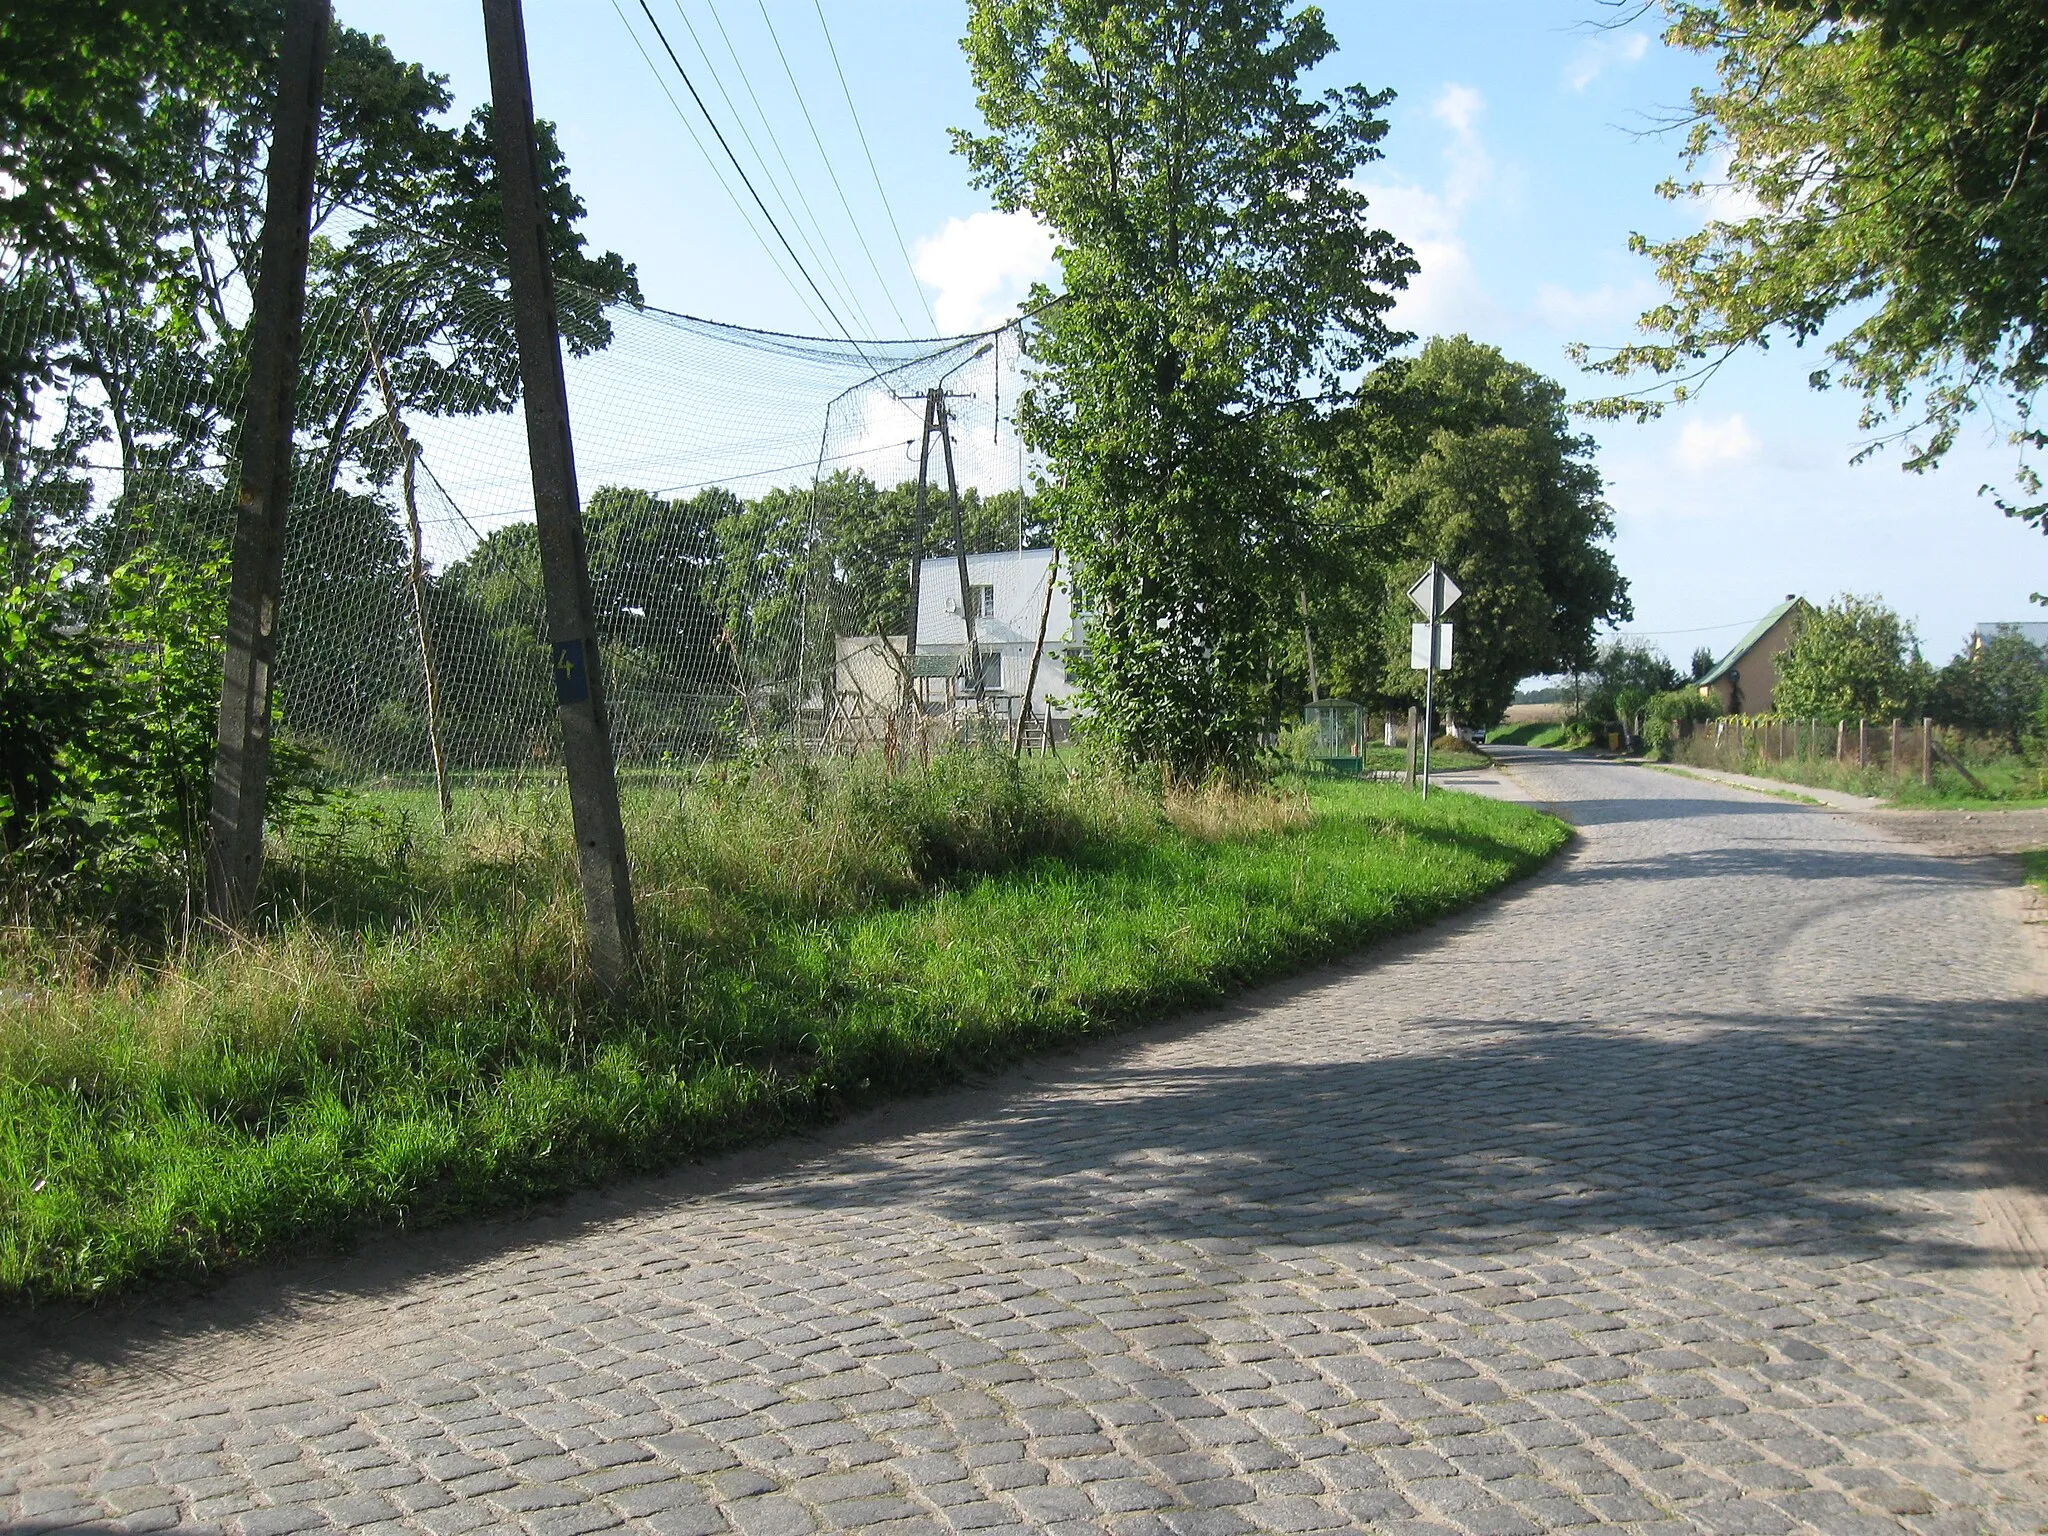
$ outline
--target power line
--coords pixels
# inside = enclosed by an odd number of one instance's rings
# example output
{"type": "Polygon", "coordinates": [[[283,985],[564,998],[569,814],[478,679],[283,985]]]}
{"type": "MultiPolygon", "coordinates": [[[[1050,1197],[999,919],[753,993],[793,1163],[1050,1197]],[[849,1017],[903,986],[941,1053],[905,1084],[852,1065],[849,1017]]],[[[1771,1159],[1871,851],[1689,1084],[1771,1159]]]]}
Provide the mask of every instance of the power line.
{"type": "MultiPolygon", "coordinates": [[[[690,40],[695,47],[712,84],[727,107],[740,140],[754,158],[761,179],[778,200],[798,242],[802,244],[838,302],[850,310],[870,333],[874,329],[848,291],[842,279],[834,282],[829,251],[825,249],[821,235],[815,243],[806,229],[799,208],[803,198],[785,191],[765,155],[760,150],[742,111],[725,84],[724,78],[680,0],[670,0],[690,40]]],[[[739,60],[727,39],[727,49],[737,67],[739,60]]],[[[744,68],[740,67],[741,80],[746,84],[744,68]]]]}
{"type": "MultiPolygon", "coordinates": [[[[825,261],[837,276],[839,291],[845,295],[854,312],[871,334],[879,329],[865,310],[832,245],[826,238],[816,214],[803,194],[801,182],[775,132],[772,119],[763,106],[726,27],[715,0],[703,0],[767,137],[788,179],[801,215],[809,218],[812,232],[825,261]]],[[[681,0],[675,0],[676,7],[681,11],[681,0]]]]}
{"type": "Polygon", "coordinates": [[[877,167],[839,58],[820,0],[814,0],[814,6],[847,104],[885,212],[917,294],[935,333],[940,328],[916,273],[877,167]]]}
{"type": "Polygon", "coordinates": [[[854,215],[845,191],[811,113],[804,93],[797,82],[764,0],[757,0],[763,21],[805,120],[833,188],[861,247],[880,290],[903,332],[909,333],[910,327],[895,300],[889,284],[883,277],[860,222],[854,215]]]}
{"type": "Polygon", "coordinates": [[[639,0],[640,7],[722,149],[780,243],[836,326],[871,369],[877,369],[831,305],[775,220],[720,129],[706,107],[701,96],[663,33],[646,0],[639,0]]]}
{"type": "Polygon", "coordinates": [[[611,0],[612,7],[675,113],[731,201],[766,254],[821,329],[830,324],[816,309],[784,267],[782,258],[761,231],[753,215],[731,185],[717,159],[709,153],[694,125],[670,91],[657,66],[626,18],[618,0],[611,0]]]}

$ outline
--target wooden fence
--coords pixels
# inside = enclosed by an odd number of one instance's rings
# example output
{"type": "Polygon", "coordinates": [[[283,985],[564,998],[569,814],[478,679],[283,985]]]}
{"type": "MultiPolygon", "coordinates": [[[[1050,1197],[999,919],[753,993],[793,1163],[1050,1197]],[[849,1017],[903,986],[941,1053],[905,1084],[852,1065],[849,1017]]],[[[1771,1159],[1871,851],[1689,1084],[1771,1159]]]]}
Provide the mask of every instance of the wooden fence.
{"type": "Polygon", "coordinates": [[[1936,762],[1945,762],[1968,775],[1959,762],[1962,746],[1959,735],[1926,719],[1914,721],[1775,716],[1731,716],[1699,722],[1680,722],[1672,757],[1682,763],[1737,772],[1778,766],[1830,765],[1843,770],[1875,770],[1895,779],[1915,778],[1932,787],[1936,762]]]}

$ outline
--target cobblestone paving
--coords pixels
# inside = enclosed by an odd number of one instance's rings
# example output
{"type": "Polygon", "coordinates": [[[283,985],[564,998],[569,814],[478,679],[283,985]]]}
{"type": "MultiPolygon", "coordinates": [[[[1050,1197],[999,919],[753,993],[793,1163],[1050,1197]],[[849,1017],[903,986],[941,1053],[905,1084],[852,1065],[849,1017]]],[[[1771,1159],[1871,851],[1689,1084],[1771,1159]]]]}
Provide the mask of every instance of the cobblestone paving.
{"type": "Polygon", "coordinates": [[[214,1527],[254,1536],[319,1529],[460,1533],[927,1531],[1516,1533],[1604,1524],[1642,1533],[2039,1531],[2048,1517],[2017,1479],[1975,1459],[1964,1431],[2012,1325],[1977,1284],[1968,1145],[1981,1106],[2039,1088],[2044,1053],[2032,957],[2003,870],[1923,854],[1859,820],[1623,766],[1525,757],[1516,772],[1586,833],[1551,873],[1474,915],[1226,1013],[923,1106],[886,1125],[626,1192],[575,1224],[547,1217],[491,1228],[460,1263],[423,1261],[372,1287],[332,1260],[237,1285],[332,1289],[248,1331],[115,1320],[98,1380],[50,1378],[0,1448],[0,1524],[13,1531],[214,1527]]]}

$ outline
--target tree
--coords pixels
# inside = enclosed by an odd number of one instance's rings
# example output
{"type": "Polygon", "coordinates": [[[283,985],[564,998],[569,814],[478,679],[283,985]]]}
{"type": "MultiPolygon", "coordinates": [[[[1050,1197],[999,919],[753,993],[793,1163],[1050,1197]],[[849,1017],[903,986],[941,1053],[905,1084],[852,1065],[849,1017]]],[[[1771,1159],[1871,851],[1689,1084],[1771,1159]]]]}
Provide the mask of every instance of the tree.
{"type": "Polygon", "coordinates": [[[1384,315],[1415,265],[1404,247],[1371,225],[1352,173],[1377,155],[1387,94],[1351,87],[1310,99],[1299,80],[1336,47],[1318,10],[1289,11],[1282,0],[973,0],[965,43],[986,132],[955,131],[976,180],[1004,211],[1030,210],[1056,234],[1064,301],[1040,309],[1032,344],[1037,381],[1020,403],[1020,426],[1048,463],[1044,500],[1093,607],[1088,654],[1074,665],[1098,731],[1122,754],[1190,773],[1246,758],[1267,716],[1266,671],[1274,611],[1293,605],[1305,490],[1293,436],[1304,380],[1333,390],[1339,374],[1383,355],[1398,341],[1384,315]]]}
{"type": "Polygon", "coordinates": [[[1807,611],[1788,646],[1777,656],[1772,708],[1778,713],[1827,719],[1880,718],[1914,714],[1927,690],[1926,670],[1913,626],[1876,597],[1842,594],[1822,609],[1807,611]]]}
{"type": "MultiPolygon", "coordinates": [[[[1907,468],[1929,467],[1947,452],[1967,411],[2001,402],[2018,414],[2016,441],[2037,449],[2047,440],[2028,424],[2048,363],[2048,10],[1992,0],[1665,0],[1671,43],[1715,58],[1718,88],[1695,92],[1684,157],[1690,178],[1661,188],[1668,197],[1696,195],[1715,172],[1751,201],[1751,210],[1673,240],[1633,242],[1654,259],[1670,300],[1642,317],[1654,339],[1623,348],[1594,366],[1622,375],[1640,370],[1679,380],[1663,396],[1638,395],[1601,402],[1605,413],[1646,415],[1689,394],[1699,378],[1736,350],[1786,336],[1799,345],[1820,338],[1838,317],[1850,322],[1811,377],[1817,388],[1842,380],[1866,397],[1865,427],[1878,428],[1918,401],[1907,468]]],[[[2048,531],[2048,503],[2006,508],[2048,531]]]]}
{"type": "Polygon", "coordinates": [[[1314,627],[1327,649],[1334,682],[1372,698],[1420,699],[1419,681],[1409,664],[1407,588],[1432,559],[1441,562],[1461,584],[1455,665],[1438,682],[1442,704],[1454,718],[1485,724],[1499,718],[1524,676],[1580,669],[1593,661],[1595,628],[1633,617],[1626,586],[1606,545],[1614,530],[1589,438],[1570,431],[1562,386],[1487,346],[1459,336],[1432,339],[1417,356],[1388,361],[1364,380],[1352,405],[1334,415],[1326,431],[1323,476],[1331,491],[1312,584],[1314,627]]]}
{"type": "Polygon", "coordinates": [[[1698,647],[1694,652],[1690,660],[1690,677],[1696,683],[1708,676],[1713,670],[1717,661],[1716,653],[1709,647],[1698,647]]]}
{"type": "Polygon", "coordinates": [[[1630,642],[1617,637],[1602,645],[1593,660],[1577,713],[1580,719],[1595,724],[1619,723],[1634,728],[1633,720],[1656,697],[1677,690],[1683,681],[1667,657],[1653,646],[1630,642]]]}
{"type": "Polygon", "coordinates": [[[1934,686],[1930,709],[1944,723],[1996,733],[2004,737],[2011,751],[2021,752],[2023,734],[2032,729],[2043,699],[2044,681],[2048,681],[2048,656],[2016,630],[2001,629],[1967,647],[1941,669],[1934,686]]]}

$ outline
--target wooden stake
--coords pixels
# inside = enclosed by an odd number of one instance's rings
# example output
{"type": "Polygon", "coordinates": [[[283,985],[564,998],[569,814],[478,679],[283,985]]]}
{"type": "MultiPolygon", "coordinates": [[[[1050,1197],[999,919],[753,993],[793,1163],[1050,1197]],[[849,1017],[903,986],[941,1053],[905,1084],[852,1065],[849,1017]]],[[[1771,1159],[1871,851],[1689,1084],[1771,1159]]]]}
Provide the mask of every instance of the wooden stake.
{"type": "Polygon", "coordinates": [[[1921,774],[1923,786],[1932,789],[1933,783],[1932,720],[1923,716],[1921,731],[1921,774]]]}
{"type": "Polygon", "coordinates": [[[242,419],[240,488],[233,545],[221,691],[211,789],[207,903],[217,920],[238,923],[252,910],[260,878],[271,740],[272,700],[288,504],[292,486],[292,434],[302,331],[321,92],[331,20],[329,0],[287,0],[267,175],[267,198],[250,334],[250,378],[242,419]]]}
{"type": "Polygon", "coordinates": [[[366,309],[361,315],[368,358],[384,403],[393,442],[402,458],[402,493],[410,540],[408,579],[413,597],[426,700],[428,736],[440,810],[444,831],[453,826],[452,801],[441,722],[441,705],[428,605],[421,524],[417,509],[416,488],[418,445],[400,418],[396,397],[366,309]]]}
{"type": "MultiPolygon", "coordinates": [[[[1044,648],[1050,612],[1057,579],[1060,555],[1059,548],[1055,543],[1048,573],[1046,595],[1042,607],[1036,642],[1028,674],[1012,757],[1020,757],[1029,720],[1037,675],[1044,648]]],[[[1048,716],[1046,729],[1047,739],[1050,744],[1050,721],[1048,716]]]]}
{"type": "Polygon", "coordinates": [[[556,694],[585,911],[586,935],[593,972],[609,990],[624,984],[637,957],[637,932],[582,527],[536,146],[521,0],[482,0],[492,91],[492,135],[508,250],[513,306],[556,694]]]}

